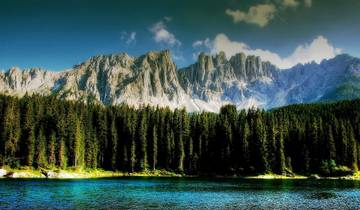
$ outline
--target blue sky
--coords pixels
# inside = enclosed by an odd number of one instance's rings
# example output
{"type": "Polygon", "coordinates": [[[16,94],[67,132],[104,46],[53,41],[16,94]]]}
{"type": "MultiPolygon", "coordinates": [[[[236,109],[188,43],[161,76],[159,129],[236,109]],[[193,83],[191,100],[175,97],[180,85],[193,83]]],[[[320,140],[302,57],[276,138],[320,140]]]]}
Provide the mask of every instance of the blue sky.
{"type": "Polygon", "coordinates": [[[346,53],[360,57],[360,12],[360,1],[356,0],[183,0],[142,0],[120,1],[64,0],[60,1],[42,0],[0,0],[0,68],[5,70],[13,66],[18,66],[22,68],[39,67],[56,71],[70,68],[94,55],[124,52],[136,56],[152,50],[171,49],[176,63],[181,67],[192,63],[200,51],[215,53],[222,50],[229,56],[238,52],[260,55],[264,60],[268,60],[285,69],[297,63],[306,63],[312,60],[319,61],[324,58],[330,58],[340,53],[346,53]]]}

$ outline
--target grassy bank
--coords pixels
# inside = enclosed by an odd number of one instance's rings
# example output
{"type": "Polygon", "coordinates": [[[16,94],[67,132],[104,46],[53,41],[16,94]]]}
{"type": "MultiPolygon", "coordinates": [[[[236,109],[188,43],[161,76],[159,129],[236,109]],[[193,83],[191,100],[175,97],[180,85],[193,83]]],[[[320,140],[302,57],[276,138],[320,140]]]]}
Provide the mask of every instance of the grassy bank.
{"type": "Polygon", "coordinates": [[[73,179],[80,178],[78,179],[87,178],[94,178],[117,177],[126,177],[130,176],[139,177],[179,177],[183,176],[183,175],[163,170],[146,171],[142,172],[127,173],[116,171],[107,171],[99,169],[68,169],[64,170],[60,169],[54,169],[50,170],[44,169],[37,169],[27,168],[13,169],[5,167],[1,170],[5,171],[2,177],[9,178],[52,178],[67,179],[65,178],[73,179]]]}
{"type": "MultiPolygon", "coordinates": [[[[38,178],[61,179],[80,179],[95,178],[118,177],[199,177],[197,176],[191,176],[183,174],[180,174],[164,170],[155,170],[139,172],[129,173],[114,171],[107,171],[99,169],[65,169],[67,170],[55,169],[50,170],[44,169],[37,169],[27,168],[13,169],[5,167],[0,170],[0,178],[38,178]]],[[[226,178],[234,178],[257,179],[339,179],[356,180],[360,180],[360,171],[351,176],[335,177],[320,177],[316,175],[307,176],[294,174],[296,175],[289,176],[274,174],[268,174],[249,176],[200,176],[203,177],[226,178]]]]}

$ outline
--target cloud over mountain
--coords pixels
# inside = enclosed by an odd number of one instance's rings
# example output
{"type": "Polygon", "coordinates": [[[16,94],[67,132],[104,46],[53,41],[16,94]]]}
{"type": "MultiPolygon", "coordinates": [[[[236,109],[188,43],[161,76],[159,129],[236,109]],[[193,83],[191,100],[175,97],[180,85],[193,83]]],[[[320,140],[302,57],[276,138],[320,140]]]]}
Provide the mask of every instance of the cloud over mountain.
{"type": "Polygon", "coordinates": [[[262,60],[271,62],[280,68],[283,69],[289,68],[299,63],[303,64],[308,63],[314,61],[320,63],[324,59],[328,59],[332,58],[341,53],[341,49],[335,47],[323,36],[319,36],[315,38],[312,42],[303,44],[296,47],[294,51],[289,55],[285,57],[281,57],[279,54],[272,52],[268,50],[260,49],[254,49],[249,46],[243,42],[230,40],[226,34],[220,33],[214,39],[209,41],[209,39],[195,41],[192,46],[196,48],[201,46],[207,48],[210,53],[215,54],[223,50],[229,58],[237,53],[242,52],[246,54],[260,56],[262,60]]]}
{"type": "Polygon", "coordinates": [[[273,1],[266,1],[265,3],[261,4],[254,5],[249,7],[248,11],[242,11],[238,9],[234,10],[229,8],[225,10],[225,14],[231,17],[234,23],[238,23],[243,22],[256,25],[260,27],[264,27],[268,25],[275,17],[278,12],[290,8],[295,8],[303,4],[306,8],[310,8],[312,5],[312,0],[275,0],[273,1]]]}
{"type": "Polygon", "coordinates": [[[155,41],[155,42],[164,44],[170,47],[179,46],[181,45],[181,42],[177,39],[176,38],[174,34],[170,32],[167,28],[166,23],[167,22],[171,21],[171,18],[165,16],[164,21],[160,21],[151,26],[149,30],[153,34],[153,38],[155,41]]]}
{"type": "Polygon", "coordinates": [[[254,24],[259,26],[262,27],[266,26],[269,22],[269,21],[273,19],[275,14],[276,10],[275,6],[272,4],[261,4],[254,6],[250,7],[248,11],[246,12],[238,10],[236,10],[226,9],[225,13],[230,16],[232,17],[234,23],[245,22],[250,24],[254,24]]]}

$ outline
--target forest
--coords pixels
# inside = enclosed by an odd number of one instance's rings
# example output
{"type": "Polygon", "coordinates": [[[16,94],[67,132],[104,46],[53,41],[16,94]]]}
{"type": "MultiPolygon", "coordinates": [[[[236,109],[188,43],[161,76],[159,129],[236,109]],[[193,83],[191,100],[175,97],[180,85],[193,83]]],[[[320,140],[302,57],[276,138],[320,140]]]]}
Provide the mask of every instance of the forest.
{"type": "Polygon", "coordinates": [[[108,106],[60,100],[54,97],[30,96],[26,95],[22,98],[0,95],[0,166],[63,169],[69,168],[100,169],[126,172],[149,171],[157,169],[192,175],[238,175],[271,173],[280,174],[308,174],[317,173],[325,175],[344,175],[357,172],[360,161],[360,100],[323,104],[294,105],[265,111],[256,109],[238,111],[234,105],[223,106],[219,113],[188,113],[183,109],[174,109],[143,106],[135,109],[126,105],[108,106]]]}

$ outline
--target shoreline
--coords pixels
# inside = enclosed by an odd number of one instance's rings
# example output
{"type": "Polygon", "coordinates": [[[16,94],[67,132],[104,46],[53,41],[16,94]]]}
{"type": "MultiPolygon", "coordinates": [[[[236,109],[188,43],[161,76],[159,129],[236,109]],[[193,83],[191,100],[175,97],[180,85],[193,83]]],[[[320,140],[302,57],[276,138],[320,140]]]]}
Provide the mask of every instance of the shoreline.
{"type": "Polygon", "coordinates": [[[157,177],[172,178],[170,177],[179,178],[215,178],[213,179],[222,178],[249,179],[257,180],[303,180],[307,179],[320,180],[360,180],[360,172],[352,176],[332,177],[323,177],[316,175],[307,176],[299,175],[287,176],[283,175],[271,174],[267,174],[248,176],[240,176],[236,175],[232,176],[218,175],[213,176],[209,175],[191,175],[179,174],[172,172],[161,170],[139,172],[129,173],[112,171],[96,170],[40,170],[28,169],[24,170],[20,169],[4,169],[0,168],[0,179],[23,179],[27,178],[32,179],[85,179],[108,178],[135,177],[157,177]]]}

